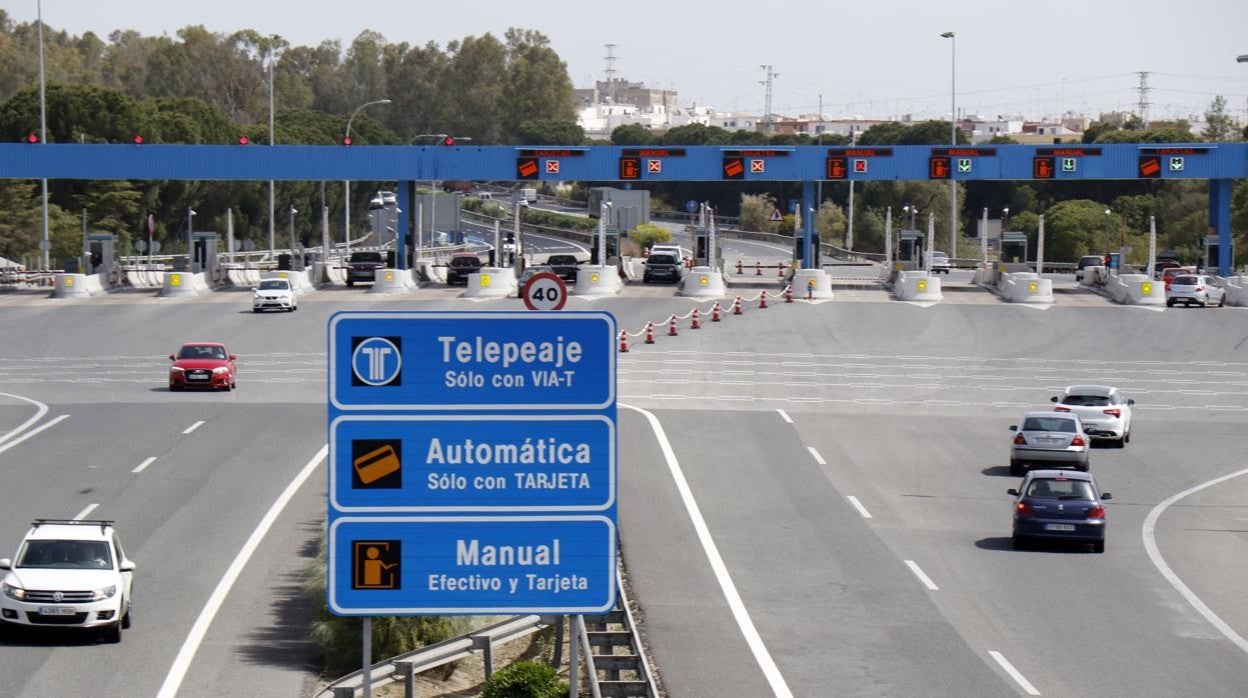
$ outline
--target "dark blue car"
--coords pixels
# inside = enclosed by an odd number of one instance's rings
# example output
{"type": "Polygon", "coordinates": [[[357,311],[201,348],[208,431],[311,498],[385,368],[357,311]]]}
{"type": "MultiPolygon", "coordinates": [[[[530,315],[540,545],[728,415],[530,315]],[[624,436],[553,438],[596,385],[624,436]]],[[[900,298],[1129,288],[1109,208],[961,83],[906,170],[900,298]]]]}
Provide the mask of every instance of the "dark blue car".
{"type": "Polygon", "coordinates": [[[1009,489],[1006,493],[1015,496],[1013,523],[1013,547],[1024,550],[1030,542],[1045,539],[1067,540],[1092,544],[1094,553],[1103,553],[1105,545],[1106,513],[1104,502],[1113,498],[1110,493],[1101,493],[1092,475],[1086,472],[1058,470],[1033,470],[1026,475],[1018,489],[1009,489]]]}

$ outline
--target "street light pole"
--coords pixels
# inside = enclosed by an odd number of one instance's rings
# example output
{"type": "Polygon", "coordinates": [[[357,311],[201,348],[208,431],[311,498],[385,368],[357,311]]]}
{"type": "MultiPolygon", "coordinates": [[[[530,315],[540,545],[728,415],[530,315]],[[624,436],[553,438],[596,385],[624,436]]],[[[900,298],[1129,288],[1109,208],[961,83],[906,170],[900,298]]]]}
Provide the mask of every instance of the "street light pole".
{"type": "Polygon", "coordinates": [[[291,254],[293,255],[297,247],[295,233],[295,216],[298,212],[292,203],[289,208],[290,243],[291,254]]]}
{"type": "MultiPolygon", "coordinates": [[[[277,35],[270,35],[268,44],[269,122],[269,146],[273,146],[275,142],[274,115],[274,88],[275,52],[277,35]]],[[[269,179],[268,251],[270,260],[273,256],[275,244],[275,180],[269,179]]]]}
{"type": "MultiPolygon", "coordinates": [[[[956,37],[955,32],[949,31],[941,34],[941,37],[950,39],[951,43],[951,146],[957,146],[956,103],[956,37]]],[[[951,177],[949,182],[950,188],[950,258],[956,258],[957,254],[957,188],[956,181],[951,177]]]]}
{"type": "MultiPolygon", "coordinates": [[[[40,145],[47,144],[46,124],[45,68],[43,42],[43,26],[41,6],[41,0],[37,1],[38,18],[39,62],[40,84],[40,145]]],[[[41,256],[41,265],[43,270],[50,270],[50,248],[47,179],[41,178],[42,231],[41,256]]]]}
{"type": "MultiPolygon", "coordinates": [[[[349,256],[350,248],[350,201],[349,180],[344,180],[344,239],[346,252],[349,256]]],[[[344,138],[344,145],[350,144],[350,133],[352,122],[355,117],[362,109],[375,104],[390,104],[392,100],[386,99],[382,99],[367,102],[356,107],[349,117],[346,127],[344,138]]]]}

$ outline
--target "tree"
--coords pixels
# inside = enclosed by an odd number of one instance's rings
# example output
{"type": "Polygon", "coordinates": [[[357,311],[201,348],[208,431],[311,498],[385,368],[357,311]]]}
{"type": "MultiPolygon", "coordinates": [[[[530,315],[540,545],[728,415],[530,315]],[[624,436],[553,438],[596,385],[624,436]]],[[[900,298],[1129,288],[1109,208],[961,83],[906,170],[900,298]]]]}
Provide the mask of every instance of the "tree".
{"type": "Polygon", "coordinates": [[[611,133],[611,141],[612,145],[629,146],[652,145],[661,139],[648,129],[639,124],[629,124],[616,127],[611,133]]]}
{"type": "Polygon", "coordinates": [[[580,145],[584,139],[584,129],[573,121],[562,121],[554,119],[539,119],[522,123],[515,136],[520,143],[532,145],[580,145]]]}
{"type": "Polygon", "coordinates": [[[1101,254],[1110,249],[1118,249],[1120,242],[1118,222],[1112,213],[1106,216],[1104,203],[1086,200],[1072,200],[1058,203],[1046,210],[1046,258],[1056,261],[1075,261],[1081,256],[1089,254],[1101,254]]]}
{"type": "Polygon", "coordinates": [[[504,134],[510,139],[514,139],[525,122],[541,120],[575,122],[576,117],[572,92],[573,88],[565,64],[549,45],[549,40],[540,32],[510,28],[505,34],[508,64],[499,107],[504,134]]]}
{"type": "Polygon", "coordinates": [[[661,226],[650,223],[645,223],[637,226],[634,230],[629,233],[629,237],[635,241],[641,248],[647,249],[658,243],[665,243],[671,241],[671,234],[669,230],[661,226]]]}
{"type": "Polygon", "coordinates": [[[500,142],[503,136],[500,103],[506,79],[506,47],[489,33],[481,37],[467,37],[461,42],[451,42],[447,49],[451,56],[448,69],[442,72],[438,92],[451,102],[447,120],[439,125],[439,131],[472,138],[479,143],[487,144],[500,142]]]}
{"type": "Polygon", "coordinates": [[[844,211],[830,200],[825,200],[819,208],[815,220],[815,228],[822,241],[837,244],[844,239],[847,226],[847,219],[844,211]]]}
{"type": "Polygon", "coordinates": [[[775,198],[768,194],[758,195],[742,194],[740,206],[740,226],[743,231],[763,231],[774,232],[775,223],[769,220],[772,211],[776,209],[775,198]]]}
{"type": "Polygon", "coordinates": [[[0,257],[20,262],[23,256],[32,256],[38,254],[38,242],[41,237],[41,209],[39,203],[38,183],[27,180],[0,180],[0,257]]]}
{"type": "MultiPolygon", "coordinates": [[[[938,145],[949,144],[951,127],[949,122],[934,120],[928,120],[909,126],[903,133],[897,144],[904,145],[938,145]]],[[[962,144],[970,143],[965,134],[960,128],[955,133],[957,143],[962,144]]]]}
{"type": "Polygon", "coordinates": [[[1206,124],[1204,131],[1205,139],[1211,141],[1228,141],[1234,139],[1235,129],[1235,122],[1226,111],[1227,101],[1222,95],[1217,95],[1211,102],[1204,115],[1206,124]]]}
{"type": "Polygon", "coordinates": [[[663,139],[664,145],[723,145],[729,142],[729,133],[720,127],[710,126],[698,123],[694,123],[672,128],[666,133],[663,139]]]}
{"type": "Polygon", "coordinates": [[[898,122],[889,122],[875,123],[860,135],[857,144],[867,146],[896,145],[900,143],[902,136],[906,130],[906,126],[898,122]]]}

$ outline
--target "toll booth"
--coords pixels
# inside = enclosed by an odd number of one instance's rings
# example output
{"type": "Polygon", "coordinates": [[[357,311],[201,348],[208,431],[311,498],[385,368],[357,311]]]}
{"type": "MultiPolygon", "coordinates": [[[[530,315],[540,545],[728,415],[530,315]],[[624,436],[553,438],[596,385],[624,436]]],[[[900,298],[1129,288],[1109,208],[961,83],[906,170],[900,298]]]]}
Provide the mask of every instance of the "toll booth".
{"type": "Polygon", "coordinates": [[[925,234],[917,230],[900,230],[899,239],[897,262],[912,262],[922,266],[925,243],[925,234]]]}
{"type": "Polygon", "coordinates": [[[89,263],[85,273],[92,274],[106,273],[112,269],[115,263],[115,235],[111,233],[90,233],[87,237],[89,263]]]}
{"type": "Polygon", "coordinates": [[[719,236],[716,237],[714,250],[709,250],[710,238],[710,230],[705,227],[696,227],[693,231],[693,254],[695,266],[708,266],[716,268],[722,259],[722,249],[719,236]]]}
{"type": "Polygon", "coordinates": [[[1026,263],[1028,258],[1028,238],[1025,232],[1002,232],[1000,242],[999,261],[1014,264],[1026,263]]]}
{"type": "Polygon", "coordinates": [[[206,272],[209,278],[215,278],[218,262],[219,233],[213,232],[197,232],[192,232],[192,253],[190,273],[206,272]]]}
{"type": "MultiPolygon", "coordinates": [[[[1220,240],[1218,235],[1208,235],[1203,240],[1204,254],[1203,258],[1206,269],[1211,270],[1211,274],[1219,268],[1220,244],[1220,240]]],[[[1229,266],[1234,267],[1234,241],[1232,238],[1230,253],[1231,265],[1229,266]]]]}
{"type": "Polygon", "coordinates": [[[620,232],[618,228],[609,228],[605,230],[606,236],[605,244],[606,252],[606,260],[604,262],[598,261],[596,231],[590,243],[590,264],[594,265],[607,264],[613,264],[615,260],[619,258],[619,246],[620,232]]]}
{"type": "Polygon", "coordinates": [[[804,265],[804,237],[800,234],[794,237],[794,258],[797,268],[821,268],[821,239],[818,233],[814,233],[811,244],[813,255],[813,263],[809,265],[804,265]]]}

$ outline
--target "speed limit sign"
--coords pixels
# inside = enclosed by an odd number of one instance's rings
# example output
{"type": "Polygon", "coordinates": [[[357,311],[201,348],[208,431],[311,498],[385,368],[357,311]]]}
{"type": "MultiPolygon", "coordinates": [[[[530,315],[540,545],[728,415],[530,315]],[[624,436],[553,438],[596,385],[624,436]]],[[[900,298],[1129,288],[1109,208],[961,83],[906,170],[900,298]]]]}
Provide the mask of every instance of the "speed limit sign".
{"type": "Polygon", "coordinates": [[[560,310],[564,307],[567,297],[567,288],[564,280],[552,272],[539,272],[531,277],[525,284],[522,291],[522,297],[527,308],[531,310],[560,310]]]}

